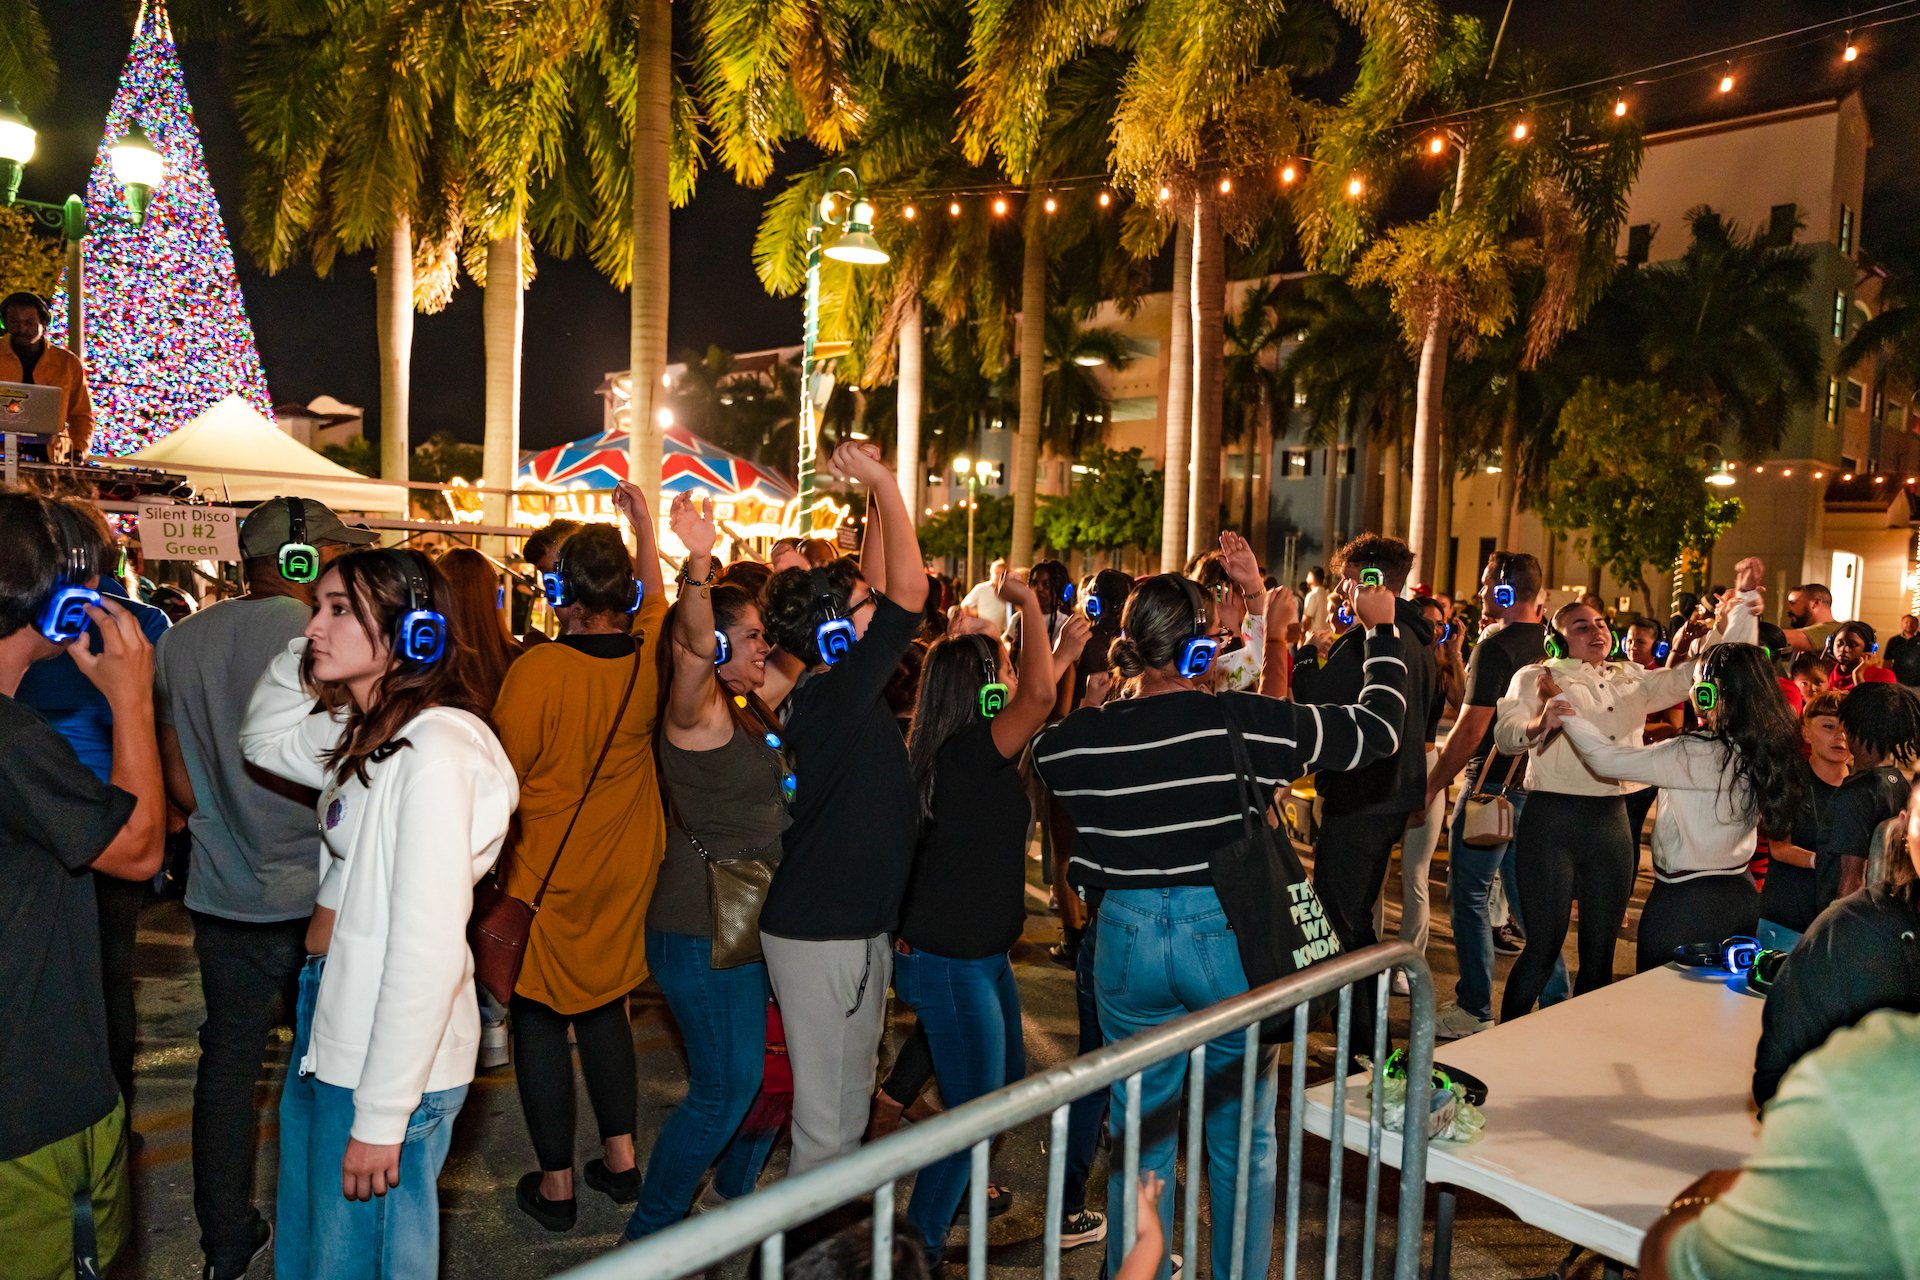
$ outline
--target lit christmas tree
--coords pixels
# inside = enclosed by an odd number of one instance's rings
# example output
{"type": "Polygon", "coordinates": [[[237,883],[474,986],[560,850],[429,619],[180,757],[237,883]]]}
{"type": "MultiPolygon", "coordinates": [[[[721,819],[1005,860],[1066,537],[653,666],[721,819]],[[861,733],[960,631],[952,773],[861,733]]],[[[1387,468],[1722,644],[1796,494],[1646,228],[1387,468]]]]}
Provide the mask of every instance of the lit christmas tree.
{"type": "MultiPolygon", "coordinates": [[[[94,162],[85,202],[89,231],[85,247],[86,365],[98,423],[92,447],[96,453],[127,454],[156,441],[229,394],[238,394],[271,418],[272,405],[162,0],[150,0],[140,11],[131,48],[94,162]],[[165,176],[140,225],[134,226],[109,162],[110,142],[137,128],[144,131],[165,160],[165,176]]],[[[65,341],[64,288],[54,307],[53,340],[65,341]]]]}

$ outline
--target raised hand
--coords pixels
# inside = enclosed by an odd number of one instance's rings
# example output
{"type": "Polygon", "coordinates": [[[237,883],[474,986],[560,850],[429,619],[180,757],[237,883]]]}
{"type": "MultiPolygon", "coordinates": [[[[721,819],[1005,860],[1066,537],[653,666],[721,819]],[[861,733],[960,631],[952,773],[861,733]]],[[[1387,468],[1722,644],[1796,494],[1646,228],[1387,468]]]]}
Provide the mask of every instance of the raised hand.
{"type": "Polygon", "coordinates": [[[1744,592],[1759,589],[1764,578],[1765,562],[1758,557],[1747,557],[1738,562],[1735,568],[1735,591],[1744,592]]]}
{"type": "Polygon", "coordinates": [[[1369,628],[1393,622],[1396,599],[1395,594],[1384,587],[1374,586],[1362,586],[1349,581],[1348,585],[1352,611],[1361,624],[1369,628]]]}
{"type": "Polygon", "coordinates": [[[1285,629],[1298,621],[1300,617],[1300,600],[1290,587],[1282,585],[1269,592],[1266,624],[1270,634],[1284,634],[1285,629]]]}
{"type": "Polygon", "coordinates": [[[1261,582],[1258,563],[1250,544],[1234,530],[1226,530],[1221,533],[1219,540],[1224,559],[1224,565],[1230,578],[1244,591],[1259,589],[1261,582]]]}
{"type": "Polygon", "coordinates": [[[1562,696],[1563,690],[1554,679],[1550,671],[1544,668],[1540,672],[1537,688],[1543,702],[1562,696]]]}
{"type": "Polygon", "coordinates": [[[101,653],[93,653],[85,635],[65,647],[80,672],[97,687],[117,714],[121,709],[151,703],[153,687],[152,647],[131,613],[109,597],[103,597],[100,606],[90,606],[87,612],[104,639],[101,653]]]}
{"type": "Polygon", "coordinates": [[[612,501],[615,510],[633,526],[638,528],[648,523],[651,517],[644,490],[637,484],[625,480],[618,482],[612,501]]]}
{"type": "Polygon", "coordinates": [[[882,462],[878,448],[869,442],[848,440],[837,446],[829,460],[829,471],[838,477],[876,488],[891,481],[891,474],[882,462]]]}
{"type": "Polygon", "coordinates": [[[1057,670],[1078,661],[1091,635],[1090,623],[1080,613],[1069,614],[1061,628],[1052,650],[1057,670]]]}
{"type": "Polygon", "coordinates": [[[1023,609],[1028,603],[1037,603],[1037,597],[1030,584],[1008,572],[994,581],[994,592],[997,597],[1015,610],[1023,609]]]}
{"type": "Polygon", "coordinates": [[[717,527],[714,518],[714,500],[708,497],[702,505],[684,493],[675,496],[670,504],[669,523],[674,534],[688,550],[691,559],[710,559],[717,539],[717,527]]]}
{"type": "Polygon", "coordinates": [[[1096,672],[1088,677],[1082,706],[1097,707],[1103,705],[1107,698],[1111,689],[1111,675],[1105,672],[1096,672]]]}

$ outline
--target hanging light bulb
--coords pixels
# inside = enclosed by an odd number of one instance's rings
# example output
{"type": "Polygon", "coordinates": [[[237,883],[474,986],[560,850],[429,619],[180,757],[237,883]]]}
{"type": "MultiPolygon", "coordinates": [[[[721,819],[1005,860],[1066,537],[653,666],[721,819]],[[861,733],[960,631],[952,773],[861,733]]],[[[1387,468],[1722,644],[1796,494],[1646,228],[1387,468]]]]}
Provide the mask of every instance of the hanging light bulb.
{"type": "Polygon", "coordinates": [[[1008,207],[1008,203],[1004,197],[998,197],[993,201],[992,209],[995,216],[1003,216],[1007,213],[1008,207]]]}
{"type": "Polygon", "coordinates": [[[1230,178],[1224,177],[1220,180],[1219,189],[1222,194],[1227,194],[1231,192],[1232,188],[1232,183],[1230,178]]]}
{"type": "Polygon", "coordinates": [[[1044,202],[1044,211],[1049,214],[1054,214],[1057,210],[1057,202],[1055,198],[1051,197],[1047,197],[1044,202]]]}
{"type": "Polygon", "coordinates": [[[1103,208],[1109,207],[1111,203],[1111,194],[1107,191],[1103,189],[1098,193],[1097,201],[1098,205],[1103,208]]]}
{"type": "Polygon", "coordinates": [[[1171,196],[1171,192],[1169,187],[1162,185],[1158,190],[1158,199],[1162,202],[1169,200],[1171,196]]]}
{"type": "Polygon", "coordinates": [[[1285,164],[1280,171],[1280,179],[1283,184],[1291,184],[1297,179],[1297,171],[1294,165],[1290,164],[1285,164]]]}
{"type": "Polygon", "coordinates": [[[1525,141],[1529,135],[1530,129],[1527,121],[1521,120],[1513,126],[1512,135],[1515,141],[1525,141]]]}
{"type": "Polygon", "coordinates": [[[1723,94],[1730,93],[1734,88],[1736,82],[1729,63],[1718,84],[1718,91],[1723,94]]]}
{"type": "Polygon", "coordinates": [[[1784,468],[1781,473],[1784,478],[1790,478],[1793,473],[1791,468],[1784,468]]]}
{"type": "Polygon", "coordinates": [[[1628,113],[1628,104],[1623,97],[1616,100],[1613,109],[1613,115],[1617,118],[1624,118],[1628,113]]]}
{"type": "Polygon", "coordinates": [[[1445,151],[1445,140],[1442,135],[1436,134],[1430,138],[1427,147],[1429,154],[1437,156],[1445,151]]]}
{"type": "Polygon", "coordinates": [[[961,212],[961,205],[956,201],[949,203],[948,210],[950,217],[959,217],[961,212]]]}
{"type": "Polygon", "coordinates": [[[1847,34],[1843,54],[1843,61],[1850,63],[1856,61],[1859,54],[1850,31],[1847,34]]]}
{"type": "MultiPolygon", "coordinates": [[[[1854,478],[1854,474],[1850,472],[1843,474],[1842,478],[1844,482],[1852,482],[1854,478]]],[[[1820,473],[1816,473],[1816,478],[1819,478],[1820,473]]]]}
{"type": "Polygon", "coordinates": [[[1364,190],[1364,184],[1360,176],[1355,175],[1349,179],[1346,190],[1349,197],[1359,197],[1364,190]]]}

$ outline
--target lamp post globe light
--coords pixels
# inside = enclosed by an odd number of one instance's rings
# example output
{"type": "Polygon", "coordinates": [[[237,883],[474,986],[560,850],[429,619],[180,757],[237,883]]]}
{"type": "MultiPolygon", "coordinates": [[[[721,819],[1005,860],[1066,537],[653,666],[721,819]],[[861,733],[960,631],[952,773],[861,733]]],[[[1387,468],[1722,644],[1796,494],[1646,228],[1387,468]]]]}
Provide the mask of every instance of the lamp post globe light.
{"type": "Polygon", "coordinates": [[[820,324],[821,269],[823,257],[861,267],[885,264],[890,256],[871,234],[876,211],[864,198],[862,184],[852,169],[842,167],[829,177],[825,194],[813,209],[807,234],[807,269],[798,432],[797,507],[803,516],[812,505],[817,452],[817,416],[812,378],[820,324]],[[828,227],[839,232],[831,244],[826,243],[828,227]]]}
{"type": "MultiPolygon", "coordinates": [[[[83,200],[75,194],[59,204],[17,198],[26,165],[35,153],[37,137],[31,124],[14,99],[0,100],[0,205],[20,208],[44,227],[60,232],[65,246],[68,305],[68,345],[76,356],[84,357],[84,244],[88,231],[83,200]]],[[[109,154],[115,180],[120,183],[131,226],[141,227],[154,193],[165,183],[165,159],[145,133],[137,127],[111,145],[109,154]]]]}

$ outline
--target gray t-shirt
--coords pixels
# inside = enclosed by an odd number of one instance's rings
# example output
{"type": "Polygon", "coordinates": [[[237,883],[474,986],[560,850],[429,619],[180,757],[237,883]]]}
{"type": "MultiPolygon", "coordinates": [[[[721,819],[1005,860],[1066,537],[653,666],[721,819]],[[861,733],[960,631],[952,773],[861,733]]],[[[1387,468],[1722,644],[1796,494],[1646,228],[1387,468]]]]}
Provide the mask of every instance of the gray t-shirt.
{"type": "Polygon", "coordinates": [[[320,847],[313,793],[247,764],[239,748],[239,731],[255,685],[271,659],[304,630],[311,614],[305,605],[289,597],[225,601],[190,616],[163,635],[155,651],[158,715],[174,727],[194,791],[196,808],[189,821],[193,855],[185,903],[189,909],[237,921],[268,922],[302,918],[311,913],[316,895],[320,847]]]}

